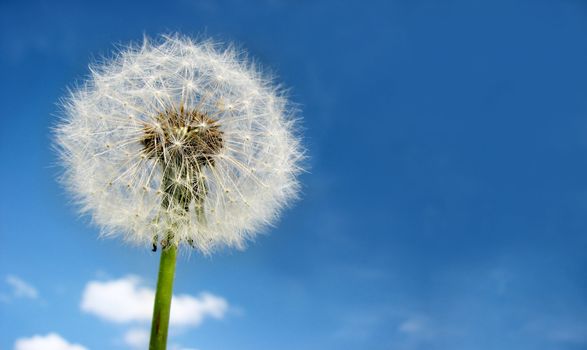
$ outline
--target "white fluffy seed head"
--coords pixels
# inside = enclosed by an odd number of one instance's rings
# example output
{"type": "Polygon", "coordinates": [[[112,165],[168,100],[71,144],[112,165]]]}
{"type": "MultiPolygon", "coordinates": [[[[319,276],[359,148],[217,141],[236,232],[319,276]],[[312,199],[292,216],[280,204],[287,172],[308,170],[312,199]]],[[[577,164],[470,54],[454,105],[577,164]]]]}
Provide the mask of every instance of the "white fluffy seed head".
{"type": "Polygon", "coordinates": [[[266,226],[274,222],[282,209],[296,197],[300,186],[296,178],[301,170],[303,151],[296,133],[292,111],[283,95],[251,64],[233,48],[224,48],[210,41],[195,41],[185,36],[176,35],[162,37],[154,41],[147,39],[141,45],[124,48],[113,58],[91,68],[91,77],[66,97],[62,103],[64,114],[54,134],[64,169],[63,180],[80,205],[82,212],[89,213],[105,235],[121,235],[128,241],[140,244],[188,244],[207,254],[221,245],[240,247],[266,226]]]}

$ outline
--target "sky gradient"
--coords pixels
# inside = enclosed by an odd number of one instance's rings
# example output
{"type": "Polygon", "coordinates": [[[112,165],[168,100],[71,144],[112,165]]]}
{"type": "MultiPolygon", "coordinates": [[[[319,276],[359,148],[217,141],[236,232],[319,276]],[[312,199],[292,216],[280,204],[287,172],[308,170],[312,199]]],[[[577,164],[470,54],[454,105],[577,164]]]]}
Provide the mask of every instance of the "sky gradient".
{"type": "Polygon", "coordinates": [[[59,169],[49,133],[59,114],[58,99],[88,74],[88,64],[110,54],[118,45],[163,33],[178,32],[237,43],[283,84],[301,111],[309,169],[302,177],[303,198],[283,215],[278,224],[244,251],[223,251],[210,257],[184,253],[178,261],[175,290],[189,306],[194,301],[209,305],[189,313],[172,328],[171,349],[226,350],[335,350],[358,349],[383,350],[579,350],[587,347],[587,3],[581,0],[401,1],[204,1],[52,2],[54,1],[0,1],[0,160],[0,350],[33,350],[32,337],[61,344],[61,350],[133,349],[141,346],[141,334],[150,327],[141,310],[103,310],[106,303],[91,296],[113,295],[121,300],[140,300],[155,286],[158,256],[145,249],[128,246],[116,239],[101,239],[87,217],[80,217],[56,179],[59,169]]]}

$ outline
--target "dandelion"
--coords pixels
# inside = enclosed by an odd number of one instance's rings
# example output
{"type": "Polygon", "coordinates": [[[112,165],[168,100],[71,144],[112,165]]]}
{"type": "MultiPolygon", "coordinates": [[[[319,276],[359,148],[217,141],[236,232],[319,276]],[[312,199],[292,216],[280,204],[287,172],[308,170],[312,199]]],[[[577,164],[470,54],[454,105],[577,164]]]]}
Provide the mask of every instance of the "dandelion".
{"type": "Polygon", "coordinates": [[[105,236],[121,236],[128,242],[162,248],[150,349],[165,349],[170,301],[177,249],[181,246],[192,247],[206,254],[221,246],[241,248],[266,226],[274,222],[282,209],[296,197],[299,189],[297,178],[303,153],[297,137],[291,109],[280,91],[235,49],[222,47],[210,41],[197,41],[176,34],[153,41],[146,38],[142,44],[122,49],[116,56],[92,67],[89,79],[63,100],[64,117],[56,129],[56,142],[64,168],[63,181],[78,202],[82,212],[90,214],[105,236]]]}

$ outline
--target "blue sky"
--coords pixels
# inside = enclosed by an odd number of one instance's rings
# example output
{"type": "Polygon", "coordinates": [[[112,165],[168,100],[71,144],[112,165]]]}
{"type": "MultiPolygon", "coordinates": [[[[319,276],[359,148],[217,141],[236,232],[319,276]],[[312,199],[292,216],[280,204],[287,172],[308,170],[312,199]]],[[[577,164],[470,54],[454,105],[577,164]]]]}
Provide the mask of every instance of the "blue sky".
{"type": "Polygon", "coordinates": [[[244,251],[225,251],[208,258],[193,254],[179,259],[175,292],[202,303],[204,291],[227,303],[216,318],[207,314],[175,327],[170,342],[175,349],[222,350],[296,349],[449,350],[472,349],[587,349],[587,3],[581,0],[403,1],[181,1],[173,2],[113,2],[1,1],[0,6],[0,119],[0,188],[0,350],[32,350],[32,337],[63,341],[62,349],[133,349],[130,335],[148,329],[148,322],[127,310],[103,310],[104,302],[88,300],[90,287],[126,286],[129,299],[154,286],[159,256],[114,240],[98,239],[98,230],[78,215],[55,178],[59,171],[50,144],[50,130],[58,113],[56,103],[68,87],[86,76],[88,63],[112,51],[118,44],[172,31],[236,42],[278,77],[302,111],[305,141],[312,171],[303,175],[303,199],[285,213],[278,225],[244,251]]]}

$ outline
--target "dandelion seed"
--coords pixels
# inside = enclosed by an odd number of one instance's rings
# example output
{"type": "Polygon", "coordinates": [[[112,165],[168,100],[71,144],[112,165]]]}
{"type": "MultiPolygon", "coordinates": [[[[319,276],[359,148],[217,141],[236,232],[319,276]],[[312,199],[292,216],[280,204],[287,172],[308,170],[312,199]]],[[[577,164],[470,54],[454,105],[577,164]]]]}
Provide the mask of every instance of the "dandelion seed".
{"type": "Polygon", "coordinates": [[[284,97],[250,64],[235,49],[223,49],[211,41],[197,42],[183,36],[175,35],[123,49],[116,57],[91,68],[91,78],[63,101],[64,117],[56,129],[57,143],[65,170],[64,181],[79,203],[83,212],[90,214],[106,236],[122,236],[128,241],[147,245],[164,243],[194,247],[207,254],[221,246],[241,247],[261,230],[276,219],[281,209],[297,196],[302,149],[292,127],[292,114],[284,97]]]}

